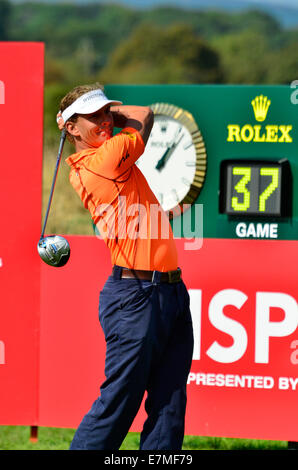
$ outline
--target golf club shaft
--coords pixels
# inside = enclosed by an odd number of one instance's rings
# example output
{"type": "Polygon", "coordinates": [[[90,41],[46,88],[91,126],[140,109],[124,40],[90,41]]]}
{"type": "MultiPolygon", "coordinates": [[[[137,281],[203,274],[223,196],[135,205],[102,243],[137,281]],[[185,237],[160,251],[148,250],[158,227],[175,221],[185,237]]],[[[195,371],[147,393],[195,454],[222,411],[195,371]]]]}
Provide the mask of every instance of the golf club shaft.
{"type": "Polygon", "coordinates": [[[55,169],[49,199],[42,231],[40,239],[41,238],[43,238],[47,222],[50,209],[54,190],[57,177],[57,175],[60,163],[64,144],[66,136],[66,131],[64,128],[61,133],[60,143],[58,151],[58,155],[55,169]]]}

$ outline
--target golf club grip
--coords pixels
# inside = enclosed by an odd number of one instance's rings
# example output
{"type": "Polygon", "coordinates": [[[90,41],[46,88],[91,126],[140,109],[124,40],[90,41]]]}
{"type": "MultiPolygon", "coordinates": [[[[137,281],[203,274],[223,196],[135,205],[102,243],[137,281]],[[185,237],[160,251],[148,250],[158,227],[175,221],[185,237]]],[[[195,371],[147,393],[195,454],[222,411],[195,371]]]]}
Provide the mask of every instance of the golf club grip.
{"type": "Polygon", "coordinates": [[[59,146],[57,159],[51,189],[47,208],[44,223],[42,230],[41,237],[39,238],[43,238],[47,222],[50,209],[54,190],[57,177],[57,175],[60,163],[64,144],[66,136],[66,131],[64,128],[61,133],[60,142],[59,146]]]}

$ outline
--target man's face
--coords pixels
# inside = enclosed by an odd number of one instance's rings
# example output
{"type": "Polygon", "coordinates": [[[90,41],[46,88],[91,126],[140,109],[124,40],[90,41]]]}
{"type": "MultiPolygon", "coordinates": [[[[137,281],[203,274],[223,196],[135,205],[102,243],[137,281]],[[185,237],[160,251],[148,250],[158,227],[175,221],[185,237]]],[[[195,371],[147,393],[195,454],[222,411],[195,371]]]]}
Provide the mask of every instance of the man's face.
{"type": "Polygon", "coordinates": [[[112,137],[113,133],[113,126],[114,128],[113,118],[109,104],[103,108],[93,113],[89,114],[78,115],[77,120],[75,124],[76,132],[77,132],[76,137],[78,137],[82,143],[86,144],[87,147],[94,147],[96,148],[103,144],[104,142],[112,137]]]}

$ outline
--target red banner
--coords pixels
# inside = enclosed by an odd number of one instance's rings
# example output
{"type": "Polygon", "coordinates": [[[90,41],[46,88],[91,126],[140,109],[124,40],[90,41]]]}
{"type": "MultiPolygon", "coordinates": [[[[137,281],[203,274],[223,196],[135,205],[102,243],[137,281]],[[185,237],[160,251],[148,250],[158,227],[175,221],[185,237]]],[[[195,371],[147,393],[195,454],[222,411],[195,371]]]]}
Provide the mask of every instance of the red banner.
{"type": "Polygon", "coordinates": [[[34,255],[41,228],[42,137],[43,133],[43,63],[44,49],[43,44],[19,43],[0,43],[0,119],[1,161],[0,184],[1,189],[0,206],[0,352],[0,392],[1,424],[36,424],[38,416],[38,385],[40,290],[40,260],[34,255]]]}
{"type": "Polygon", "coordinates": [[[296,267],[298,260],[298,241],[226,240],[210,240],[206,239],[201,250],[195,253],[182,251],[185,280],[190,291],[192,313],[196,342],[188,389],[189,403],[187,417],[187,433],[216,436],[289,440],[298,441],[296,421],[298,417],[296,403],[298,387],[297,361],[298,355],[297,329],[298,321],[296,267]]]}

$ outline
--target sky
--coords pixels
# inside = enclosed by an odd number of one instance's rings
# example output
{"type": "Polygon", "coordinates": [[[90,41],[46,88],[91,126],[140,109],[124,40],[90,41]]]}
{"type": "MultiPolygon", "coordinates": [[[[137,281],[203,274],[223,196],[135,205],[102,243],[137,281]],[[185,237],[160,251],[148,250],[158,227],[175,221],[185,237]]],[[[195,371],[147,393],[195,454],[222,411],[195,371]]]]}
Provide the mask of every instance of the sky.
{"type": "MultiPolygon", "coordinates": [[[[289,6],[290,7],[294,7],[298,9],[298,0],[237,0],[238,3],[251,3],[252,5],[256,5],[261,3],[271,5],[276,5],[285,7],[289,6]]],[[[200,5],[200,0],[146,0],[146,6],[150,5],[150,3],[154,4],[159,3],[181,3],[181,7],[182,6],[188,3],[192,6],[196,4],[200,5]]],[[[231,2],[224,0],[219,0],[223,5],[231,2]]],[[[131,2],[137,4],[138,0],[131,2]]],[[[140,3],[143,1],[141,0],[140,3]]],[[[124,1],[125,4],[125,0],[124,1]]]]}
{"type": "MultiPolygon", "coordinates": [[[[294,7],[298,9],[298,0],[238,0],[239,3],[250,3],[254,4],[263,3],[270,5],[270,4],[274,5],[287,6],[294,7]]],[[[159,3],[172,3],[172,1],[173,0],[160,0],[159,3]]],[[[199,5],[200,1],[199,0],[195,1],[196,0],[191,0],[189,3],[193,4],[198,3],[199,5]]],[[[189,0],[182,0],[180,1],[181,5],[188,3],[188,1],[189,0]]],[[[146,4],[150,5],[151,1],[150,0],[146,0],[146,4]]],[[[225,4],[227,0],[221,0],[221,3],[225,4]]],[[[153,4],[159,2],[158,1],[154,0],[156,1],[152,1],[153,4]]],[[[137,5],[138,1],[136,0],[135,2],[137,5]]],[[[174,2],[173,3],[177,3],[177,0],[174,2]]],[[[88,0],[84,0],[87,1],[88,3],[88,0]]]]}
{"type": "MultiPolygon", "coordinates": [[[[254,4],[263,3],[270,5],[270,4],[274,5],[287,6],[294,7],[298,9],[298,0],[236,0],[240,3],[249,3],[254,4]]],[[[201,0],[140,0],[135,0],[133,1],[128,1],[128,3],[145,3],[148,5],[152,4],[153,5],[157,3],[169,3],[167,4],[176,3],[181,3],[181,6],[188,3],[193,5],[197,3],[199,5],[201,0]]],[[[83,3],[96,2],[96,0],[55,0],[55,3],[63,3],[63,1],[67,3],[83,3]]],[[[22,2],[27,0],[12,0],[13,4],[14,3],[22,2]]],[[[223,5],[228,2],[225,0],[219,0],[223,5]]],[[[109,3],[109,0],[97,0],[100,2],[104,2],[109,3]]],[[[121,3],[125,3],[125,0],[121,0],[121,3]]],[[[32,0],[37,2],[41,0],[39,0],[32,0]]],[[[51,0],[47,0],[49,4],[51,0]]],[[[113,0],[113,2],[117,2],[117,0],[113,0]]],[[[46,1],[42,0],[40,1],[46,1]]]]}
{"type": "MultiPolygon", "coordinates": [[[[265,3],[269,5],[271,4],[276,5],[286,6],[293,7],[298,9],[298,0],[261,0],[262,3],[265,3]]],[[[246,0],[253,4],[257,4],[260,3],[260,0],[246,0]]],[[[237,1],[241,2],[244,0],[239,0],[237,1]]],[[[225,0],[223,0],[223,3],[225,3],[225,0]]]]}

